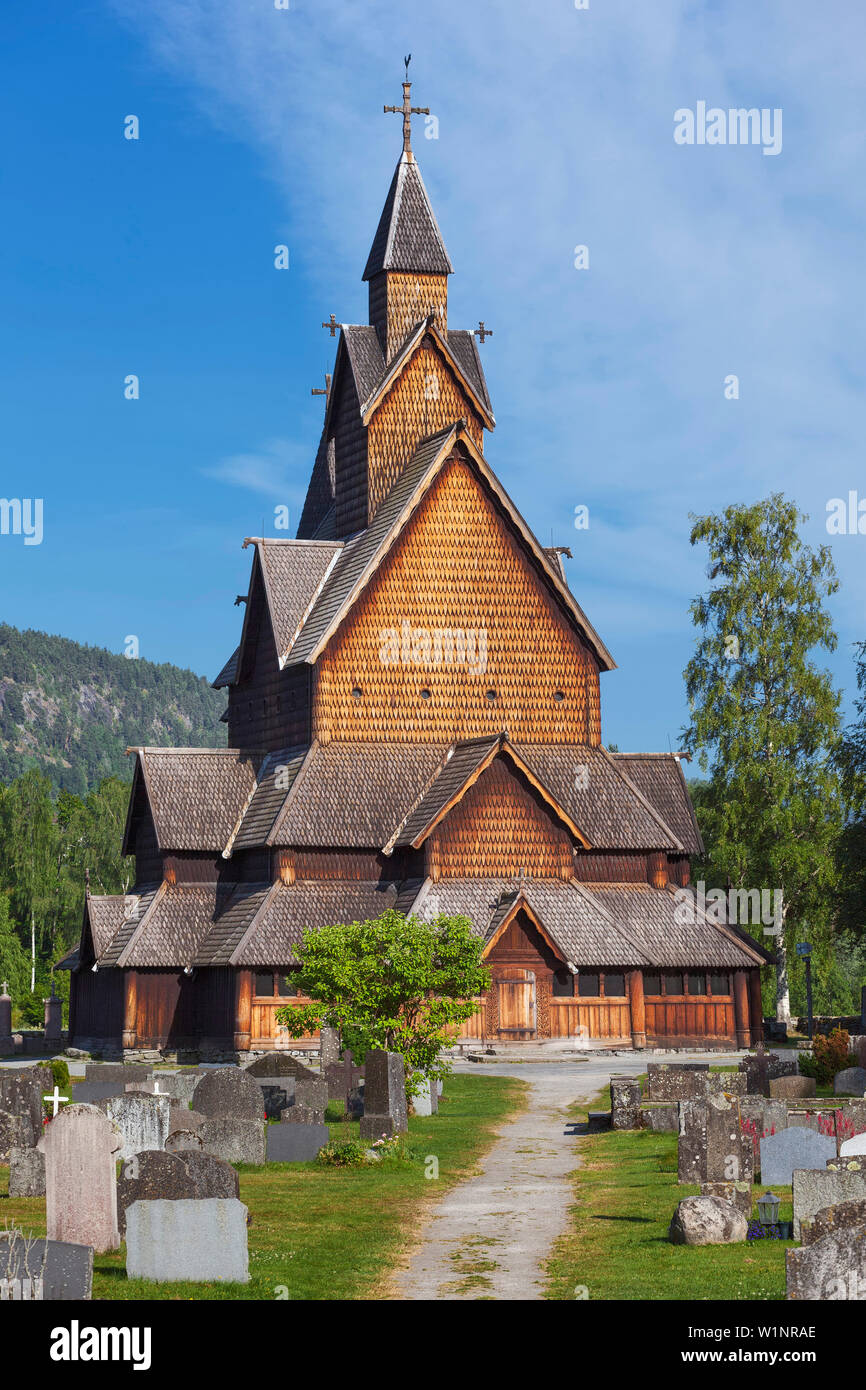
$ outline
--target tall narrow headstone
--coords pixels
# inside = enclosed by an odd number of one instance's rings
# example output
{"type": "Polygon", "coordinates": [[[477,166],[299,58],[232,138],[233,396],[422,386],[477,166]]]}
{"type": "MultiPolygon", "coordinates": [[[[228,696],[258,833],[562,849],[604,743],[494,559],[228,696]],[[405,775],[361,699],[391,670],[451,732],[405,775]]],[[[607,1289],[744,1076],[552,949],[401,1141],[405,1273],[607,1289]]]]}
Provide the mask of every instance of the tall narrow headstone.
{"type": "Polygon", "coordinates": [[[324,1026],[320,1029],[320,1051],[322,1072],[329,1065],[339,1061],[341,1052],[339,1030],[324,1026]]]}
{"type": "Polygon", "coordinates": [[[146,1150],[163,1150],[168,1137],[171,1102],[169,1097],[131,1093],[109,1098],[99,1103],[99,1107],[117,1125],[123,1137],[123,1147],[119,1156],[123,1161],[146,1150]]]}
{"type": "Polygon", "coordinates": [[[0,1043],[12,1037],[12,1002],[8,992],[8,985],[4,982],[0,996],[0,1043]]]}
{"type": "Polygon", "coordinates": [[[405,1086],[405,1069],[402,1055],[381,1050],[375,1050],[368,1053],[365,1060],[365,1112],[360,1123],[360,1138],[376,1140],[383,1136],[389,1137],[408,1131],[408,1119],[405,1086]]]}
{"type": "Polygon", "coordinates": [[[43,1001],[44,1005],[44,1039],[46,1043],[56,1044],[60,1042],[62,1034],[62,1001],[52,990],[51,995],[43,1001]]]}
{"type": "Polygon", "coordinates": [[[120,1131],[98,1108],[74,1103],[68,1107],[46,1126],[39,1145],[45,1155],[47,1235],[49,1239],[91,1246],[98,1252],[114,1249],[120,1244],[117,1219],[115,1162],[123,1141],[120,1131]]]}

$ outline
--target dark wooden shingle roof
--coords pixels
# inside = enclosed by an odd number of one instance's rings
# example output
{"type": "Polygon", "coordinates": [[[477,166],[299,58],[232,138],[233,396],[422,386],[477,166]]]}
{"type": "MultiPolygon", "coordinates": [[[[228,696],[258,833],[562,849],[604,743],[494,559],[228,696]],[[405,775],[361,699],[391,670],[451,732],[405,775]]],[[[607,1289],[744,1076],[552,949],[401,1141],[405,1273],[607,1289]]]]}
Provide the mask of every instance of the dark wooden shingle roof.
{"type": "Polygon", "coordinates": [[[409,271],[430,274],[450,275],[453,271],[417,162],[404,152],[395,170],[362,278],[367,280],[384,270],[409,271]]]}
{"type": "Polygon", "coordinates": [[[691,855],[703,855],[704,847],[679,757],[671,753],[615,753],[610,755],[676,834],[686,852],[691,855]]]}

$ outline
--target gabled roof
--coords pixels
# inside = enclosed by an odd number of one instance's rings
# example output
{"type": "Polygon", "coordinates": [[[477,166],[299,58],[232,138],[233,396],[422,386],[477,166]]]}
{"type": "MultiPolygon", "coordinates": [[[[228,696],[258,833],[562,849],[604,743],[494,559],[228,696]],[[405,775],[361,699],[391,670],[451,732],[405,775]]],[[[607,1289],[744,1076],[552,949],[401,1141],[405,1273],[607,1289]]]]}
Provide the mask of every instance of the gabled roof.
{"type": "Polygon", "coordinates": [[[240,646],[238,646],[226,663],[218,675],[212,683],[212,688],[217,689],[223,688],[234,683],[237,673],[238,660],[240,653],[240,646]]]}
{"type": "Polygon", "coordinates": [[[346,543],[326,578],[302,628],[286,659],[291,665],[303,661],[313,664],[376,572],[456,446],[463,452],[520,536],[535,563],[562,606],[594,652],[602,670],[616,669],[614,660],[571,593],[560,572],[542,548],[471,439],[463,420],[443,429],[423,440],[377,511],[370,526],[346,543]]]}
{"type": "MultiPolygon", "coordinates": [[[[111,967],[122,963],[122,959],[135,935],[146,921],[156,901],[165,890],[165,885],[161,884],[144,890],[129,904],[128,897],[120,896],[111,900],[115,905],[111,913],[115,919],[119,910],[120,920],[109,941],[104,942],[98,951],[94,940],[94,948],[97,962],[101,966],[111,967]]],[[[88,907],[92,931],[94,918],[91,906],[92,898],[88,907]]],[[[107,905],[108,899],[103,899],[103,903],[107,905]]]]}
{"type": "Polygon", "coordinates": [[[400,904],[413,900],[419,884],[415,881],[401,897],[400,885],[395,882],[302,880],[290,885],[279,883],[232,952],[230,964],[244,966],[294,964],[296,959],[294,948],[300,945],[304,930],[342,923],[365,920],[376,917],[389,908],[401,909],[400,904]]]}
{"type": "Polygon", "coordinates": [[[430,337],[438,350],[452,370],[488,429],[496,427],[477,352],[470,353],[465,342],[465,335],[459,333],[443,335],[437,326],[435,316],[430,315],[415,326],[387,366],[372,391],[365,397],[361,397],[361,419],[367,426],[384,398],[399,378],[426,338],[430,337]],[[451,337],[456,338],[459,346],[456,352],[451,337]]]}
{"type": "Polygon", "coordinates": [[[694,921],[681,921],[682,913],[677,911],[684,890],[676,890],[670,885],[660,889],[647,884],[634,883],[592,884],[584,885],[595,901],[604,906],[610,914],[659,967],[686,968],[690,966],[745,968],[766,963],[767,954],[762,948],[727,927],[714,922],[695,905],[694,921]]]}
{"type": "Polygon", "coordinates": [[[368,280],[382,271],[390,270],[449,275],[453,270],[417,162],[411,154],[404,152],[396,167],[362,278],[368,280]]]}
{"type": "Polygon", "coordinates": [[[385,848],[386,854],[394,847],[419,847],[498,755],[503,754],[532,785],[558,819],[563,822],[577,841],[588,848],[590,843],[566,810],[540,781],[503,732],[499,736],[463,741],[453,745],[433,780],[418,803],[412,809],[385,848]]]}
{"type": "Polygon", "coordinates": [[[679,756],[673,753],[611,753],[613,759],[677,835],[685,852],[691,855],[703,855],[705,850],[679,756]]]}
{"type": "MultiPolygon", "coordinates": [[[[244,540],[244,548],[254,545],[257,565],[264,587],[269,617],[281,666],[322,590],[327,578],[343,548],[343,541],[324,540],[268,539],[249,537],[244,540]]],[[[247,618],[253,605],[248,601],[240,652],[244,649],[248,626],[247,618]]],[[[254,565],[250,594],[255,581],[256,565],[254,565]]]]}
{"type": "MultiPolygon", "coordinates": [[[[221,851],[229,840],[245,803],[256,786],[256,770],[263,756],[235,749],[215,749],[141,747],[128,750],[137,754],[130,805],[131,812],[139,784],[143,781],[160,850],[221,851]]],[[[129,853],[130,817],[124,839],[123,854],[129,853]]]]}
{"type": "Polygon", "coordinates": [[[254,791],[244,807],[236,830],[224,848],[223,855],[227,858],[236,850],[269,844],[277,818],[310,751],[307,747],[285,749],[269,754],[259,771],[254,791]]]}

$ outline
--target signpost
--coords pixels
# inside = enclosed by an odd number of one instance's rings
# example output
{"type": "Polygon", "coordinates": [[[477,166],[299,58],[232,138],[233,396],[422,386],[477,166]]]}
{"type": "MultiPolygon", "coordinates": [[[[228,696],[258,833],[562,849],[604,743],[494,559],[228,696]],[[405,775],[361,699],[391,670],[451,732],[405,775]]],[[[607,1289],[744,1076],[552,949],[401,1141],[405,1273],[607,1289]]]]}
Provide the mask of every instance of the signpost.
{"type": "Polygon", "coordinates": [[[810,943],[801,942],[796,944],[796,951],[799,956],[804,959],[805,967],[807,1003],[808,1029],[808,1035],[810,1042],[813,1037],[813,1014],[811,968],[811,959],[812,947],[810,943]]]}

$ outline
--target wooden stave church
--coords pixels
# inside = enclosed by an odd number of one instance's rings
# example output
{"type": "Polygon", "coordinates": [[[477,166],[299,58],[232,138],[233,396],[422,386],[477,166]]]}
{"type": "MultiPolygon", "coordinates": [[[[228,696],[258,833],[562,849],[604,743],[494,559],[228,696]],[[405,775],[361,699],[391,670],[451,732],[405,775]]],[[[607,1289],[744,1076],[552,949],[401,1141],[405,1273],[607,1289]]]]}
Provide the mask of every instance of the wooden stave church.
{"type": "Polygon", "coordinates": [[[369,325],[341,325],[322,432],[296,540],[248,538],[252,562],[240,644],[213,684],[228,688],[227,749],[137,748],[123,850],[135,859],[135,884],[128,895],[87,896],[80,945],[62,964],[71,970],[69,1037],[73,1045],[106,1051],[189,1050],[216,1057],[297,1045],[274,1022],[291,984],[303,929],[377,915],[388,906],[422,915],[462,912],[483,937],[493,982],[462,1035],[497,1042],[573,1038],[586,1047],[749,1046],[763,1035],[759,968],[773,958],[748,935],[695,909],[681,924],[691,858],[704,850],[677,754],[611,754],[601,746],[600,674],[616,665],[566,584],[562,551],[541,547],[484,458],[484,433],[496,425],[474,334],[448,326],[447,283],[452,267],[411,147],[409,82],[403,87],[403,146],[364,272],[369,291],[369,325]]]}

